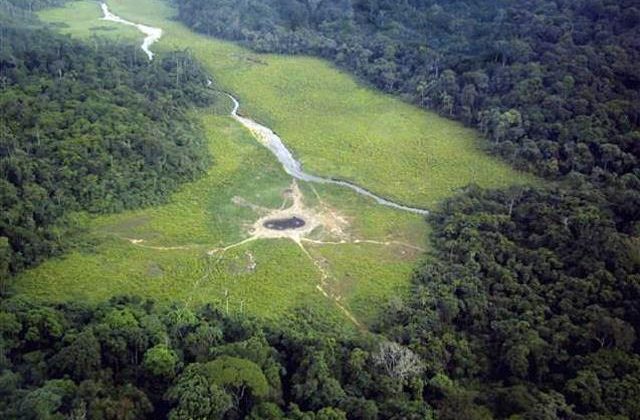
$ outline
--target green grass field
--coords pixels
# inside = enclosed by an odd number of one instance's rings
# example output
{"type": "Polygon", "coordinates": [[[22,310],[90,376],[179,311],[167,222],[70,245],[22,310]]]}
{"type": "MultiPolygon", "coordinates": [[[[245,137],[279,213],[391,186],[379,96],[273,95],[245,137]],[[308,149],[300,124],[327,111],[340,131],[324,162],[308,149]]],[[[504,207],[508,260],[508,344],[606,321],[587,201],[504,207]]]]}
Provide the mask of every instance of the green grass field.
{"type": "MultiPolygon", "coordinates": [[[[186,185],[165,205],[114,215],[90,218],[84,222],[90,227],[85,242],[98,245],[83,247],[61,258],[52,259],[18,277],[15,283],[17,291],[36,299],[59,301],[70,299],[99,301],[117,294],[135,294],[163,301],[176,300],[193,305],[212,303],[236,312],[241,310],[261,317],[276,318],[298,306],[334,307],[316,289],[320,274],[313,261],[294,242],[287,240],[257,241],[228,251],[222,256],[208,256],[209,250],[238,242],[248,236],[245,227],[257,218],[250,209],[237,206],[231,200],[237,196],[257,205],[276,208],[282,204],[282,191],[289,187],[291,181],[268,151],[256,142],[246,130],[229,117],[206,110],[200,116],[210,141],[210,151],[214,158],[214,164],[208,174],[200,180],[186,185]],[[131,244],[130,239],[144,239],[143,245],[131,244]],[[249,269],[251,259],[255,262],[255,269],[249,269]]],[[[375,314],[371,302],[379,303],[393,294],[402,293],[417,256],[394,259],[402,250],[366,244],[347,244],[330,251],[331,246],[305,246],[314,259],[333,253],[342,261],[331,286],[341,293],[341,278],[353,278],[352,285],[341,296],[357,317],[366,320],[375,314]]],[[[425,223],[418,216],[402,214],[375,204],[346,190],[330,186],[314,186],[317,195],[351,221],[349,230],[352,237],[378,240],[397,239],[413,244],[424,242],[425,223]]],[[[314,205],[317,199],[309,185],[302,185],[306,203],[314,205]]],[[[328,270],[335,271],[331,261],[328,270]]]]}
{"type": "Polygon", "coordinates": [[[92,36],[107,37],[128,42],[138,41],[141,37],[140,33],[136,28],[100,19],[102,16],[99,3],[88,1],[79,1],[77,2],[69,2],[64,7],[49,9],[42,12],[42,18],[51,24],[62,33],[85,38],[92,36]]]}
{"type": "MultiPolygon", "coordinates": [[[[71,298],[96,301],[118,294],[133,293],[163,301],[178,300],[190,305],[207,303],[268,318],[278,318],[299,305],[346,310],[365,323],[371,319],[383,301],[406,291],[412,271],[426,246],[427,226],[419,216],[378,206],[373,201],[336,186],[300,184],[306,206],[317,208],[324,206],[345,220],[349,242],[337,245],[306,244],[302,247],[290,240],[258,240],[212,256],[210,251],[248,238],[248,226],[258,218],[253,210],[237,205],[237,197],[263,207],[276,208],[283,202],[282,193],[292,183],[273,156],[228,115],[230,103],[223,96],[215,107],[197,112],[205,129],[214,163],[206,177],[186,185],[165,205],[109,216],[82,218],[88,229],[84,245],[62,258],[52,259],[16,278],[15,290],[36,299],[62,301],[71,298]],[[393,241],[393,245],[356,243],[352,240],[393,241]],[[317,289],[323,278],[329,299],[317,289]]],[[[276,130],[310,172],[349,179],[382,195],[427,208],[472,181],[484,186],[499,186],[532,180],[481,152],[481,144],[473,131],[358,84],[352,77],[314,58],[258,55],[233,44],[195,34],[172,19],[172,9],[158,0],[113,0],[108,3],[114,12],[126,19],[164,28],[164,38],[151,49],[157,51],[189,48],[211,73],[218,86],[239,96],[244,112],[276,130]]],[[[129,27],[95,31],[101,13],[96,2],[74,2],[63,9],[44,10],[39,16],[72,36],[88,38],[95,34],[128,40],[142,38],[129,27]]],[[[315,239],[330,240],[329,233],[317,232],[315,239]]]]}
{"type": "Polygon", "coordinates": [[[212,74],[218,85],[233,93],[240,99],[243,111],[273,129],[280,135],[309,172],[325,176],[335,176],[355,182],[383,196],[416,206],[430,206],[465,185],[474,182],[484,187],[498,187],[528,180],[527,176],[516,172],[503,162],[487,156],[476,132],[454,122],[419,109],[389,95],[382,94],[357,83],[354,78],[324,61],[313,58],[256,54],[237,45],[197,34],[171,18],[175,12],[162,0],[112,0],[108,3],[114,12],[129,20],[162,27],[166,34],[155,49],[190,49],[212,74]]]}

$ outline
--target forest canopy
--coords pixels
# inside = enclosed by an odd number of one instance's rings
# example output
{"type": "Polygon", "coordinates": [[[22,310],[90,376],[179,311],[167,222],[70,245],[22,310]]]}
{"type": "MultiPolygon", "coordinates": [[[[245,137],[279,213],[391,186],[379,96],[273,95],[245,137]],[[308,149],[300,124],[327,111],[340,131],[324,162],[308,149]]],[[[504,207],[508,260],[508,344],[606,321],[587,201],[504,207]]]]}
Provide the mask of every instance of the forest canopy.
{"type": "MultiPolygon", "coordinates": [[[[206,76],[187,51],[163,55],[158,61],[150,62],[135,45],[117,45],[96,38],[91,46],[43,28],[30,14],[5,2],[0,8],[0,31],[2,35],[0,58],[1,89],[0,104],[0,202],[2,209],[0,220],[0,277],[16,272],[59,252],[67,246],[65,217],[73,211],[84,210],[93,213],[113,212],[160,203],[182,182],[194,179],[203,173],[210,161],[201,130],[196,121],[187,115],[190,107],[207,105],[212,99],[206,88],[206,76]]],[[[43,4],[29,2],[31,8],[43,4]]]]}
{"type": "MultiPolygon", "coordinates": [[[[179,0],[178,18],[196,31],[241,42],[259,52],[316,55],[330,60],[373,86],[479,129],[491,150],[516,166],[545,178],[536,186],[487,191],[472,185],[437,206],[427,220],[431,227],[431,249],[413,275],[410,293],[385,304],[370,331],[358,333],[311,309],[298,309],[277,323],[224,313],[210,306],[191,308],[180,302],[160,306],[141,297],[118,297],[102,303],[41,304],[16,296],[0,300],[0,417],[6,418],[335,419],[575,419],[640,419],[640,172],[640,8],[635,0],[336,0],[179,0]]],[[[67,247],[68,216],[72,211],[111,212],[162,202],[179,184],[198,177],[210,163],[200,128],[187,111],[210,102],[204,73],[188,52],[164,53],[151,64],[137,46],[116,45],[96,39],[91,46],[42,28],[30,12],[58,1],[1,0],[0,5],[1,132],[0,137],[0,276],[16,272],[67,247]]]]}
{"type": "Polygon", "coordinates": [[[422,400],[421,381],[413,371],[398,380],[399,369],[392,363],[382,363],[386,358],[392,361],[401,348],[383,346],[363,335],[353,336],[347,329],[312,311],[301,310],[274,326],[256,320],[226,316],[209,306],[193,310],[181,305],[161,308],[140,298],[120,297],[96,306],[73,303],[59,306],[37,305],[18,298],[0,302],[0,414],[5,418],[53,418],[138,419],[142,418],[199,419],[292,419],[340,420],[348,417],[367,419],[383,418],[422,419],[431,417],[431,410],[422,400]]]}
{"type": "MultiPolygon", "coordinates": [[[[432,238],[436,251],[415,276],[412,296],[403,306],[387,309],[382,322],[387,334],[408,345],[427,361],[429,374],[461,381],[482,405],[487,405],[498,418],[525,413],[532,418],[572,418],[592,414],[637,418],[640,389],[640,357],[637,337],[640,330],[640,260],[637,253],[638,240],[617,231],[612,216],[602,198],[589,187],[576,185],[574,190],[514,188],[503,191],[490,191],[472,188],[465,194],[448,201],[430,217],[434,230],[432,238]]],[[[440,407],[446,411],[454,410],[446,398],[440,407]]]]}

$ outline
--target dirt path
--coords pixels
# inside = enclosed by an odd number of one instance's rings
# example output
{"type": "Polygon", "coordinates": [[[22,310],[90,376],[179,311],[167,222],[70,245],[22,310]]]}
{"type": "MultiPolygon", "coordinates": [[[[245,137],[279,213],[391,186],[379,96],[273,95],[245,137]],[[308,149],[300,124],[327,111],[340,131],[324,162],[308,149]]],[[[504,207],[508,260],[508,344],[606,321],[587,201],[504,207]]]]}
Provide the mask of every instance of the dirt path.
{"type": "MultiPolygon", "coordinates": [[[[383,246],[398,246],[421,252],[426,252],[424,248],[398,241],[383,241],[363,239],[352,239],[347,232],[348,222],[339,212],[326,204],[314,188],[319,204],[318,209],[307,207],[304,202],[304,197],[296,181],[294,179],[291,186],[283,192],[283,203],[278,209],[271,209],[256,205],[240,197],[235,197],[231,200],[236,205],[252,209],[259,217],[248,229],[249,236],[238,242],[206,251],[207,263],[208,268],[203,276],[195,280],[193,286],[195,294],[201,283],[207,280],[212,274],[211,267],[223,259],[226,252],[258,240],[279,239],[289,239],[296,243],[318,271],[320,277],[316,289],[326,298],[331,300],[349,320],[362,330],[366,330],[366,326],[356,318],[342,302],[343,297],[332,289],[330,279],[337,281],[323,262],[312,254],[304,245],[304,243],[321,246],[334,246],[354,244],[369,244],[383,246]],[[287,219],[296,217],[304,221],[304,225],[296,228],[280,230],[267,228],[268,221],[287,219]],[[308,237],[316,233],[333,239],[321,240],[308,237]]],[[[155,246],[146,244],[146,240],[123,237],[119,237],[135,246],[160,251],[170,251],[202,248],[196,245],[170,246],[155,246]]]]}
{"type": "Polygon", "coordinates": [[[189,246],[174,246],[170,247],[156,246],[146,245],[145,240],[141,239],[123,238],[125,237],[121,238],[125,240],[136,246],[143,248],[162,251],[187,250],[193,248],[189,246]]]}

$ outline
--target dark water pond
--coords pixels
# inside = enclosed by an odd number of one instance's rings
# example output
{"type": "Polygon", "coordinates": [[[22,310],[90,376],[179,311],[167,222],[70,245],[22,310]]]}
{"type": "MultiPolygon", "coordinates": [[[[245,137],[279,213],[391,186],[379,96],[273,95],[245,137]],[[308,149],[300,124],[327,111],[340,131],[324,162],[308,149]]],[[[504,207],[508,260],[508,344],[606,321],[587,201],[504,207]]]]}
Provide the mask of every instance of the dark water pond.
{"type": "Polygon", "coordinates": [[[306,223],[304,220],[297,217],[291,217],[293,218],[280,219],[276,219],[268,220],[263,223],[263,226],[268,229],[275,230],[290,230],[299,228],[304,226],[306,223]]]}

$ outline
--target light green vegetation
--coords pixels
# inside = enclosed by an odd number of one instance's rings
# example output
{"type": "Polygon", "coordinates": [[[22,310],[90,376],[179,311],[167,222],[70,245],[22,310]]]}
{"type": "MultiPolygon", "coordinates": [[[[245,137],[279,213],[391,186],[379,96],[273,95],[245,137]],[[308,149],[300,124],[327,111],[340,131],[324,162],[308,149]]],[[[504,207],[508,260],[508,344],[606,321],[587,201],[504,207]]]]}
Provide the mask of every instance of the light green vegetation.
{"type": "MultiPolygon", "coordinates": [[[[237,204],[238,197],[259,206],[278,208],[291,181],[274,157],[228,114],[230,103],[222,95],[217,107],[199,112],[215,162],[207,176],[182,188],[167,205],[88,220],[90,242],[97,244],[90,250],[83,249],[49,261],[17,278],[16,289],[35,298],[62,300],[72,297],[95,301],[117,294],[132,293],[165,301],[177,300],[192,304],[213,303],[234,312],[240,310],[263,317],[277,318],[298,306],[336,307],[336,301],[362,321],[370,320],[381,303],[407,289],[411,272],[425,246],[427,226],[419,216],[386,208],[338,186],[300,184],[307,207],[329,209],[346,222],[347,243],[338,245],[304,243],[300,246],[291,240],[257,240],[223,252],[211,252],[250,237],[249,226],[260,216],[251,209],[237,204]],[[323,287],[333,298],[327,298],[317,289],[326,274],[323,287]],[[394,244],[352,243],[357,240],[369,240],[394,244]]],[[[170,18],[172,12],[166,4],[156,0],[120,0],[108,2],[115,13],[128,20],[161,27],[165,35],[152,51],[189,48],[211,73],[218,86],[239,96],[244,111],[278,132],[311,173],[349,179],[380,194],[417,206],[428,207],[473,180],[483,186],[500,186],[527,179],[482,152],[473,131],[357,84],[352,78],[318,59],[254,54],[238,46],[194,33],[170,18]]],[[[83,13],[64,13],[65,32],[87,38],[95,32],[87,21],[101,15],[97,3],[77,2],[69,6],[83,13]]],[[[41,13],[42,19],[59,22],[63,12],[52,10],[41,13]]],[[[315,240],[333,241],[327,230],[312,233],[315,240]]],[[[117,32],[102,31],[101,35],[121,37],[117,32]]]]}
{"type": "Polygon", "coordinates": [[[341,178],[352,181],[380,195],[414,206],[429,207],[461,187],[474,182],[484,187],[499,187],[532,180],[528,176],[514,171],[506,164],[488,156],[481,149],[481,143],[476,132],[432,113],[428,113],[389,95],[382,94],[357,83],[354,78],[324,61],[314,58],[256,54],[237,45],[197,34],[171,18],[173,10],[161,0],[112,0],[107,2],[116,14],[133,21],[149,23],[164,29],[165,35],[156,48],[190,48],[212,73],[218,85],[234,93],[240,100],[243,111],[277,132],[310,173],[341,178]]]}
{"type": "Polygon", "coordinates": [[[140,33],[136,28],[108,21],[102,20],[99,3],[87,1],[81,1],[79,2],[69,2],[63,7],[43,10],[39,14],[42,19],[54,25],[60,32],[74,36],[80,36],[85,37],[94,35],[101,37],[107,37],[129,41],[138,40],[140,37],[140,33]]]}
{"type": "MultiPolygon", "coordinates": [[[[21,275],[15,282],[18,291],[37,299],[61,301],[71,298],[98,301],[117,294],[135,294],[163,301],[175,300],[196,306],[209,302],[226,310],[228,300],[230,312],[243,311],[263,317],[278,317],[297,306],[335,307],[332,301],[323,297],[317,289],[321,276],[314,260],[320,260],[331,245],[305,245],[310,255],[291,240],[260,240],[209,256],[209,251],[238,242],[248,237],[247,227],[258,218],[251,209],[234,204],[233,197],[240,197],[254,204],[277,209],[283,202],[282,192],[290,186],[291,181],[268,151],[253,139],[248,131],[226,115],[230,106],[222,97],[219,105],[224,111],[206,110],[199,113],[208,137],[214,164],[206,176],[183,187],[167,205],[90,219],[84,223],[91,228],[86,242],[98,244],[49,261],[21,275]]],[[[382,239],[396,237],[413,243],[424,241],[424,223],[416,216],[407,216],[379,206],[340,188],[329,186],[314,187],[315,192],[307,185],[302,185],[306,203],[312,207],[318,204],[317,193],[323,201],[350,221],[349,232],[355,238],[382,239]]],[[[351,298],[366,295],[370,285],[382,287],[371,292],[381,299],[397,293],[405,286],[415,260],[394,260],[391,256],[396,250],[375,245],[349,244],[336,246],[340,258],[347,259],[353,254],[353,271],[358,274],[373,273],[373,277],[349,277],[350,288],[341,295],[348,307],[351,298]],[[357,258],[365,249],[381,248],[375,253],[364,252],[365,259],[357,258]],[[376,255],[385,254],[387,258],[379,259],[376,255]]],[[[373,313],[370,307],[361,304],[362,310],[354,309],[355,316],[364,319],[373,313]]],[[[341,282],[337,275],[330,288],[338,292],[341,282]]],[[[328,262],[327,269],[333,273],[333,262],[328,262]]]]}

